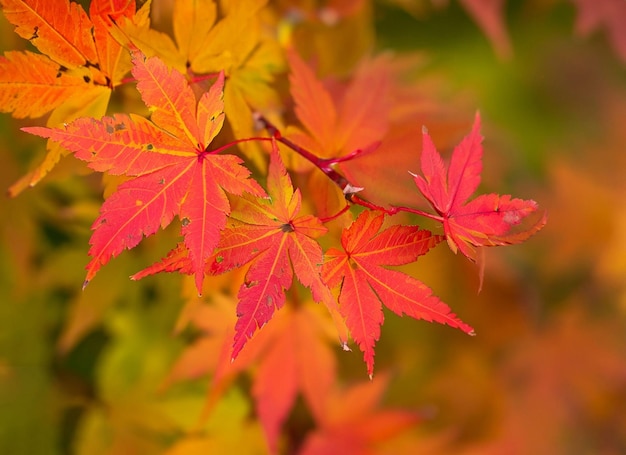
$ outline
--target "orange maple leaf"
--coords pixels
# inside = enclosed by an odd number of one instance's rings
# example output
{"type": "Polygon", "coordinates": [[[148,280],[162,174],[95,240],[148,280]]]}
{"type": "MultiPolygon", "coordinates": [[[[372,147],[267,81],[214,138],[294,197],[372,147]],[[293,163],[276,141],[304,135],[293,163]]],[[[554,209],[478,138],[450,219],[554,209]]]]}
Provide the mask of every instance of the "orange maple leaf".
{"type": "Polygon", "coordinates": [[[122,17],[132,17],[135,13],[135,0],[117,0],[113,1],[95,0],[91,2],[89,17],[79,4],[65,0],[50,2],[35,0],[0,0],[3,12],[8,21],[16,26],[15,32],[40,50],[41,54],[29,52],[8,52],[6,58],[0,59],[0,108],[5,112],[12,112],[15,117],[38,117],[54,109],[74,95],[101,87],[114,87],[130,67],[121,59],[126,51],[112,38],[109,32],[113,20],[122,17]]]}
{"type": "MultiPolygon", "coordinates": [[[[31,42],[41,53],[9,51],[0,60],[0,110],[11,113],[15,118],[38,117],[53,111],[46,124],[52,128],[86,115],[102,116],[108,103],[112,88],[121,83],[123,77],[131,67],[128,52],[109,34],[113,21],[122,17],[133,17],[135,13],[135,0],[95,0],[90,3],[90,17],[78,3],[61,0],[50,2],[39,0],[0,0],[3,12],[8,21],[16,26],[16,33],[31,42]]],[[[9,192],[14,196],[28,186],[34,186],[55,166],[66,152],[60,147],[49,143],[47,155],[40,165],[13,185],[9,192]]]]}
{"type": "Polygon", "coordinates": [[[139,51],[133,54],[133,75],[139,81],[137,87],[144,101],[152,111],[152,122],[138,116],[121,114],[96,120],[91,118],[81,118],[60,129],[34,127],[23,130],[56,141],[73,152],[76,157],[87,162],[92,169],[110,174],[136,177],[121,185],[103,204],[100,217],[93,224],[94,233],[90,239],[92,259],[88,265],[85,285],[93,278],[100,267],[126,249],[134,248],[143,238],[170,224],[176,214],[181,220],[185,246],[189,249],[197,290],[201,292],[205,265],[219,239],[219,232],[225,225],[230,206],[224,191],[236,194],[248,193],[260,196],[266,194],[254,180],[248,179],[249,171],[241,165],[241,159],[233,155],[218,155],[207,147],[220,131],[224,120],[222,95],[224,79],[222,73],[208,92],[204,93],[198,102],[184,76],[175,70],[171,70],[157,57],[146,59],[139,51]]]}
{"type": "Polygon", "coordinates": [[[388,129],[388,98],[391,82],[391,74],[384,56],[372,61],[365,61],[358,69],[351,83],[344,89],[329,90],[315,75],[313,70],[293,51],[288,54],[290,69],[290,91],[295,103],[295,113],[307,132],[292,127],[286,135],[318,157],[327,158],[339,157],[353,152],[369,150],[376,147],[388,129]]]}

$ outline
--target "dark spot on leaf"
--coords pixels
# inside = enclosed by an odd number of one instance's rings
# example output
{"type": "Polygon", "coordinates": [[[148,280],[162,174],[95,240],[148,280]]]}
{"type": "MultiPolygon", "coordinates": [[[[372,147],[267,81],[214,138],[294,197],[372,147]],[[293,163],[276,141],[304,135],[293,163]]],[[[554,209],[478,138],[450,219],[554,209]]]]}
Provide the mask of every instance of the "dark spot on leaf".
{"type": "Polygon", "coordinates": [[[150,151],[154,149],[154,148],[153,144],[147,144],[146,146],[146,150],[150,151]]]}
{"type": "Polygon", "coordinates": [[[115,131],[121,131],[126,129],[126,127],[123,123],[119,123],[114,126],[115,131]]]}
{"type": "Polygon", "coordinates": [[[185,227],[189,225],[190,224],[190,220],[186,217],[182,219],[182,226],[185,227]]]}
{"type": "Polygon", "coordinates": [[[60,64],[58,71],[56,75],[57,78],[60,78],[63,74],[63,73],[67,72],[67,68],[61,65],[60,64]]]}
{"type": "Polygon", "coordinates": [[[39,29],[37,25],[36,27],[35,25],[33,34],[30,39],[31,40],[37,39],[39,37],[38,35],[38,31],[39,29]]]}
{"type": "Polygon", "coordinates": [[[85,75],[83,76],[83,80],[87,83],[91,82],[91,80],[89,76],[85,75]]]}
{"type": "Polygon", "coordinates": [[[215,259],[217,263],[220,263],[224,261],[224,260],[223,256],[217,256],[215,259]]]}
{"type": "Polygon", "coordinates": [[[105,129],[108,134],[112,134],[114,133],[114,129],[112,125],[108,124],[107,124],[105,129]]]}
{"type": "Polygon", "coordinates": [[[286,223],[280,226],[281,231],[285,233],[294,232],[295,230],[292,224],[290,223],[286,223]]]}
{"type": "Polygon", "coordinates": [[[165,184],[165,180],[166,179],[162,178],[157,182],[161,185],[165,184]]]}

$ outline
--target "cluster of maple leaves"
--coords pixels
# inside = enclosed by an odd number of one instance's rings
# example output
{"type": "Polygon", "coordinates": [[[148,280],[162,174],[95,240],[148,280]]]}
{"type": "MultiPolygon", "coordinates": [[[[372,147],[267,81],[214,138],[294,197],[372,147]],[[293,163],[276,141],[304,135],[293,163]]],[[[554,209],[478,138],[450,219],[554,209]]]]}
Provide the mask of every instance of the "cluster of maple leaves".
{"type": "MultiPolygon", "coordinates": [[[[173,37],[150,28],[150,1],[138,10],[133,0],[92,0],[88,16],[78,4],[70,1],[0,0],[5,17],[40,53],[13,50],[0,59],[0,108],[16,117],[38,117],[50,113],[46,126],[25,127],[23,131],[49,139],[47,156],[39,166],[10,189],[15,194],[39,181],[69,152],[93,170],[121,178],[102,205],[99,217],[93,222],[85,285],[112,259],[178,219],[181,240],[162,261],[134,275],[133,279],[164,271],[193,275],[197,292],[202,294],[205,277],[243,268],[238,285],[235,323],[230,358],[235,359],[250,339],[284,306],[297,301],[303,291],[294,285],[293,275],[309,291],[313,300],[326,306],[345,350],[350,336],[362,352],[370,378],[374,370],[374,350],[383,320],[383,305],[397,314],[448,325],[473,335],[473,328],[460,320],[422,281],[390,267],[411,264],[445,239],[451,250],[480,263],[482,247],[519,243],[538,231],[546,222],[534,201],[487,193],[470,200],[480,184],[483,153],[478,114],[470,132],[456,147],[446,164],[424,127],[421,141],[403,153],[420,154],[421,169],[404,169],[406,178],[415,181],[414,205],[381,204],[368,197],[367,188],[350,172],[349,164],[379,152],[393,126],[411,121],[395,111],[388,101],[403,96],[392,88],[395,68],[388,55],[363,60],[346,81],[320,79],[288,39],[283,41],[263,31],[258,15],[267,2],[259,0],[236,1],[221,11],[213,1],[176,1],[173,12],[173,37]],[[105,117],[110,96],[121,84],[135,83],[150,116],[119,112],[105,117]],[[441,224],[441,234],[394,221],[397,214],[405,214],[404,220],[424,216],[441,224]],[[289,87],[281,93],[275,78],[286,69],[289,87]]],[[[265,421],[275,442],[278,426],[287,411],[288,406],[265,421]]]]}
{"type": "MultiPolygon", "coordinates": [[[[166,57],[172,53],[171,68],[160,56],[146,57],[141,48],[154,52],[153,30],[147,28],[145,7],[136,14],[133,2],[91,2],[90,17],[75,3],[52,4],[21,0],[2,0],[4,15],[43,53],[9,52],[1,61],[6,80],[2,81],[2,107],[18,116],[37,116],[52,110],[51,122],[57,127],[26,127],[24,131],[48,138],[99,172],[129,177],[106,199],[94,223],[85,286],[110,259],[171,223],[178,216],[183,240],[162,262],[133,277],[137,278],[160,271],[179,271],[193,275],[200,294],[205,274],[218,274],[251,263],[238,294],[238,318],[232,356],[236,356],[249,338],[285,304],[285,291],[292,287],[293,272],[317,302],[323,302],[338,320],[344,320],[352,337],[363,352],[370,376],[373,371],[374,345],[379,338],[382,315],[381,302],[397,314],[444,323],[472,334],[472,328],[462,322],[421,281],[385,267],[412,263],[445,238],[450,248],[476,261],[476,247],[518,243],[542,227],[544,219],[513,235],[510,230],[538,208],[536,202],[492,194],[482,195],[468,202],[480,183],[482,152],[479,115],[469,135],[457,146],[447,166],[424,128],[420,175],[412,174],[418,190],[435,211],[434,215],[412,207],[378,207],[358,197],[359,188],[335,170],[335,165],[376,149],[379,140],[362,133],[373,119],[353,109],[358,101],[345,99],[338,114],[333,98],[294,50],[287,53],[296,116],[306,131],[297,130],[286,138],[268,121],[263,121],[271,136],[241,138],[217,147],[212,144],[228,118],[225,114],[224,87],[238,83],[233,76],[209,72],[220,54],[198,38],[199,27],[207,27],[205,42],[214,47],[231,17],[241,18],[237,7],[212,29],[216,7],[204,9],[187,2],[178,2],[174,21],[177,44],[158,50],[166,57]],[[365,210],[343,229],[337,244],[324,252],[317,239],[329,233],[322,218],[303,213],[301,189],[294,189],[278,149],[280,142],[321,170],[346,196],[344,211],[351,204],[365,206],[365,210]],[[57,118],[76,95],[98,98],[124,81],[126,55],[132,54],[131,76],[151,114],[149,119],[131,113],[99,117],[57,118]],[[244,140],[270,144],[270,163],[264,190],[240,157],[228,151],[244,140]],[[385,213],[414,212],[441,222],[444,236],[413,226],[393,225],[384,229],[385,213]],[[194,94],[199,72],[214,80],[208,90],[194,94]],[[198,30],[181,29],[186,14],[198,30]],[[187,75],[175,69],[186,56],[187,75]],[[125,28],[117,25],[123,17],[130,20],[125,28]],[[338,299],[330,290],[339,288],[338,299]]],[[[58,150],[53,146],[45,165],[57,159],[58,150]]],[[[37,175],[45,172],[46,166],[38,168],[37,175]]],[[[158,43],[169,42],[160,34],[158,43]]],[[[81,114],[93,106],[82,106],[81,114]]]]}

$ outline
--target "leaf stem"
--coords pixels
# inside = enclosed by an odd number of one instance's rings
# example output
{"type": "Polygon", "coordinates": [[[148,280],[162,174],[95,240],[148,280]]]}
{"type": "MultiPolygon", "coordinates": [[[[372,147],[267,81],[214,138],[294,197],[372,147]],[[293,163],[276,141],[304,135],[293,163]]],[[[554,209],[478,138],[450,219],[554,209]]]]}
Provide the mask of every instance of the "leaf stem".
{"type": "Polygon", "coordinates": [[[205,150],[205,152],[201,155],[211,155],[220,153],[225,150],[231,147],[240,143],[256,141],[263,141],[265,142],[273,140],[271,137],[252,137],[250,138],[244,138],[235,140],[224,145],[216,149],[209,151],[205,150]]]}
{"type": "Polygon", "coordinates": [[[189,72],[189,82],[192,83],[197,83],[202,82],[206,80],[212,79],[216,79],[218,77],[219,73],[208,73],[197,75],[193,72],[189,72]]]}
{"type": "Polygon", "coordinates": [[[346,204],[342,209],[335,214],[327,217],[319,218],[319,220],[323,223],[325,223],[333,220],[337,218],[346,212],[350,208],[350,204],[346,204]]]}
{"type": "MultiPolygon", "coordinates": [[[[341,162],[350,160],[365,152],[371,151],[378,147],[379,143],[376,143],[365,149],[358,149],[345,156],[327,159],[321,158],[288,139],[282,136],[278,128],[262,115],[259,113],[255,113],[255,118],[268,132],[275,140],[282,143],[294,151],[317,167],[341,189],[347,201],[353,204],[359,205],[372,210],[383,212],[389,215],[393,215],[399,212],[408,212],[440,222],[443,222],[443,217],[417,209],[403,206],[392,206],[388,208],[382,207],[362,198],[356,194],[364,188],[353,186],[347,179],[332,168],[332,165],[341,162]]],[[[330,221],[347,211],[349,206],[347,206],[335,215],[327,218],[322,219],[322,222],[330,221]]],[[[263,140],[268,140],[271,138],[257,138],[263,140]]]]}
{"type": "Polygon", "coordinates": [[[120,83],[115,87],[125,84],[138,82],[137,81],[134,77],[130,76],[132,77],[126,77],[120,80],[120,83]]]}
{"type": "Polygon", "coordinates": [[[288,139],[282,136],[278,128],[262,115],[255,112],[255,118],[268,132],[276,141],[280,142],[288,147],[310,162],[317,167],[340,188],[345,195],[352,194],[357,191],[361,190],[361,188],[357,188],[351,185],[348,180],[330,166],[336,161],[321,158],[288,139]]]}
{"type": "Polygon", "coordinates": [[[429,213],[418,209],[402,206],[392,206],[391,209],[394,212],[390,214],[393,214],[400,212],[406,212],[415,214],[424,217],[440,222],[444,222],[444,218],[442,216],[429,213]]]}

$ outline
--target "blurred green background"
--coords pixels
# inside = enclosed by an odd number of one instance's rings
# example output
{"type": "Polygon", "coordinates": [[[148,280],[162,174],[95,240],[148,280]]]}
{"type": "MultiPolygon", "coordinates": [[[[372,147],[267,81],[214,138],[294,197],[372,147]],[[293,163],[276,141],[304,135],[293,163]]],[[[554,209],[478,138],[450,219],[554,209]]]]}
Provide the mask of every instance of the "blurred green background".
{"type": "MultiPolygon", "coordinates": [[[[585,37],[576,31],[584,2],[519,0],[505,2],[505,22],[511,46],[509,55],[497,50],[460,2],[436,7],[427,2],[386,2],[373,5],[377,48],[423,52],[425,62],[418,77],[437,79],[442,103],[449,103],[469,125],[475,109],[481,110],[485,140],[484,188],[537,201],[549,214],[547,227],[523,245],[489,250],[484,286],[479,295],[476,269],[464,259],[439,248],[425,258],[421,276],[479,335],[474,338],[422,322],[388,316],[377,349],[377,371],[392,372],[384,405],[414,409],[426,417],[417,432],[423,454],[626,454],[626,89],[626,63],[617,53],[619,34],[601,27],[585,37]]],[[[151,239],[105,268],[83,293],[81,289],[91,224],[102,200],[99,177],[76,175],[68,164],[37,186],[14,198],[0,197],[0,453],[9,455],[130,453],[158,453],[192,425],[206,395],[206,379],[181,385],[164,392],[160,388],[168,370],[189,339],[171,333],[182,302],[180,280],[174,275],[130,283],[127,277],[166,252],[168,243],[151,239]]],[[[41,157],[41,141],[17,130],[33,122],[0,115],[0,188],[8,188],[41,157]]],[[[237,383],[216,413],[215,421],[244,421],[252,414],[244,383],[237,383]]],[[[366,378],[359,354],[339,355],[340,370],[346,381],[366,378]]],[[[24,45],[4,20],[0,24],[0,50],[19,49],[24,45]]],[[[237,435],[245,434],[255,442],[261,435],[254,425],[244,433],[232,432],[234,448],[237,435]]],[[[176,234],[168,231],[163,235],[173,243],[176,234]]]]}

